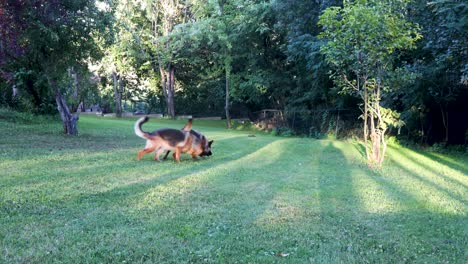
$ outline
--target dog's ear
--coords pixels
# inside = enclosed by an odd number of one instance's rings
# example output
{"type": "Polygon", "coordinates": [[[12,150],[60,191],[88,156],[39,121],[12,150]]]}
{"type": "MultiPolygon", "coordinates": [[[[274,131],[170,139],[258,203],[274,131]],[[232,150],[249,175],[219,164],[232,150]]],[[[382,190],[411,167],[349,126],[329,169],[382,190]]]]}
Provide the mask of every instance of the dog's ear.
{"type": "Polygon", "coordinates": [[[192,128],[192,118],[190,118],[187,123],[182,130],[189,132],[192,128]]]}
{"type": "Polygon", "coordinates": [[[214,141],[215,140],[212,140],[208,142],[208,146],[210,146],[211,148],[211,146],[214,141]]]}

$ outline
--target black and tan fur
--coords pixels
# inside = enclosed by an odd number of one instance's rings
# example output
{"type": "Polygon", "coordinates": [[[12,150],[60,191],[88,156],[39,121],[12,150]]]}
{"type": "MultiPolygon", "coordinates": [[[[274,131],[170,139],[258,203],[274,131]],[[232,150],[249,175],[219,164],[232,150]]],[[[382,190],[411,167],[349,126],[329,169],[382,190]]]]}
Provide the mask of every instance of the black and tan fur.
{"type": "Polygon", "coordinates": [[[134,128],[136,135],[147,140],[145,148],[138,152],[137,160],[140,160],[144,154],[150,153],[156,150],[155,160],[160,161],[159,157],[161,153],[167,150],[174,151],[173,157],[178,162],[180,162],[180,154],[185,153],[191,155],[194,160],[197,156],[206,155],[211,155],[211,145],[213,141],[208,142],[206,137],[197,132],[192,132],[192,120],[189,120],[185,127],[181,130],[166,128],[157,130],[153,132],[146,132],[141,129],[142,124],[148,121],[148,117],[142,117],[136,121],[134,128]]]}
{"type": "MultiPolygon", "coordinates": [[[[197,142],[208,142],[208,145],[203,147],[203,152],[197,156],[203,157],[212,155],[211,148],[213,141],[208,141],[204,135],[197,131],[192,129],[193,130],[187,130],[187,126],[186,126],[181,130],[188,131],[189,131],[194,138],[193,138],[195,145],[199,143],[197,142]]],[[[167,150],[167,151],[163,158],[165,161],[167,158],[167,157],[171,151],[169,150],[167,150]]]]}

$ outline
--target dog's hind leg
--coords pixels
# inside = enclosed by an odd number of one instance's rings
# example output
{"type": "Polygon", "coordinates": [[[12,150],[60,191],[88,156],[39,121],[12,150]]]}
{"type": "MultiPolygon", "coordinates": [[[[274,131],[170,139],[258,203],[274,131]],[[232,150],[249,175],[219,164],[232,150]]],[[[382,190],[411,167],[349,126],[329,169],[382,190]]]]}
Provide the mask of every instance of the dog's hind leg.
{"type": "Polygon", "coordinates": [[[159,147],[156,152],[154,159],[154,160],[159,161],[160,161],[160,158],[159,158],[161,154],[165,149],[163,147],[159,147]]]}
{"type": "Polygon", "coordinates": [[[155,149],[155,147],[150,147],[152,148],[146,148],[138,152],[137,160],[141,160],[142,156],[145,154],[153,152],[155,149]]]}

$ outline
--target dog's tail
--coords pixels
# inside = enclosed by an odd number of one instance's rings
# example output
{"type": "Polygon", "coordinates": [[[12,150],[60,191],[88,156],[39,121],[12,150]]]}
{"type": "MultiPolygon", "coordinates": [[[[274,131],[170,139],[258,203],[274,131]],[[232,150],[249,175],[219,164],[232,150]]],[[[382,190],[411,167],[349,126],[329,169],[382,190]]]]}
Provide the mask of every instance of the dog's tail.
{"type": "Polygon", "coordinates": [[[190,118],[182,130],[185,131],[190,132],[192,129],[192,118],[190,118]]]}
{"type": "Polygon", "coordinates": [[[149,134],[149,133],[143,131],[141,127],[142,125],[143,124],[147,122],[149,118],[146,116],[137,120],[134,126],[134,130],[136,135],[144,139],[151,139],[151,137],[149,134]]]}

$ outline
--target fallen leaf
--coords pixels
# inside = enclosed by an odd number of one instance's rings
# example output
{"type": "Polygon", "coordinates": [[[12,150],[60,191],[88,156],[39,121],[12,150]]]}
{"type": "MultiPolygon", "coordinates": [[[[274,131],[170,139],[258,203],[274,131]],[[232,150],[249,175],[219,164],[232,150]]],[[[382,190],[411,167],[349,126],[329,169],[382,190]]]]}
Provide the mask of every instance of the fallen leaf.
{"type": "Polygon", "coordinates": [[[279,252],[281,253],[277,253],[276,256],[281,257],[286,257],[290,255],[291,254],[287,253],[279,252]]]}

